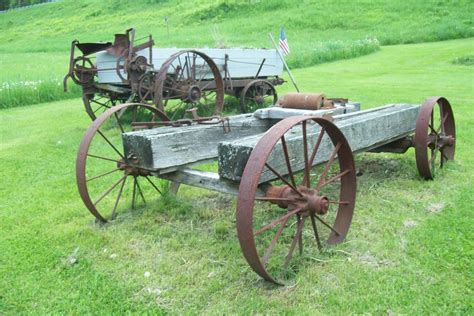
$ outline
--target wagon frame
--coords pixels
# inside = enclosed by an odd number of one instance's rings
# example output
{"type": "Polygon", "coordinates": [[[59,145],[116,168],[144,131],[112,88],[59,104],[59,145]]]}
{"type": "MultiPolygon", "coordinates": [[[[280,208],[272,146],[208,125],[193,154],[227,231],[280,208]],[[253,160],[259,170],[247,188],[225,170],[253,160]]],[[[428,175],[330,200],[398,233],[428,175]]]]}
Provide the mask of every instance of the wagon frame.
{"type": "Polygon", "coordinates": [[[332,108],[315,110],[286,109],[275,107],[259,110],[252,114],[231,116],[225,119],[219,116],[203,119],[169,121],[168,117],[161,110],[147,104],[122,104],[106,110],[89,127],[80,145],[76,163],[77,184],[83,202],[99,222],[105,223],[116,218],[118,213],[135,207],[140,199],[146,204],[144,183],[148,185],[148,191],[163,193],[159,185],[153,181],[154,177],[171,181],[171,191],[176,193],[181,183],[237,196],[236,226],[240,245],[245,258],[252,269],[265,280],[277,284],[282,284],[297,247],[302,255],[304,243],[309,248],[305,227],[309,226],[310,237],[319,250],[324,249],[324,241],[329,245],[338,244],[346,238],[354,212],[356,196],[356,168],[352,154],[363,151],[404,153],[411,147],[415,148],[416,164],[422,179],[433,179],[437,169],[454,158],[456,138],[453,112],[447,99],[433,96],[420,105],[396,104],[360,111],[357,102],[337,103],[332,108]],[[218,160],[219,173],[195,169],[196,165],[218,160]],[[98,174],[94,167],[100,164],[110,164],[98,174]],[[117,181],[108,180],[111,174],[119,175],[117,181]],[[128,191],[125,187],[128,178],[132,182],[128,191]],[[98,189],[97,181],[104,181],[104,186],[98,189]]]}
{"type": "MultiPolygon", "coordinates": [[[[94,120],[101,113],[107,109],[118,104],[135,102],[153,105],[164,112],[169,100],[179,100],[173,108],[197,108],[199,115],[206,116],[212,111],[212,115],[219,115],[224,105],[224,95],[230,95],[240,99],[240,111],[244,113],[274,104],[277,99],[276,85],[282,85],[285,81],[277,75],[267,75],[260,73],[266,65],[266,57],[257,62],[252,62],[256,68],[254,73],[233,77],[229,65],[232,60],[229,54],[225,54],[221,70],[216,64],[215,60],[200,50],[190,49],[180,50],[171,54],[158,69],[153,63],[153,49],[154,41],[151,35],[136,40],[134,29],[129,29],[123,34],[116,34],[114,43],[81,43],[75,39],[71,44],[69,69],[64,79],[64,90],[67,91],[68,78],[82,87],[83,94],[82,98],[87,114],[94,120]],[[93,63],[92,58],[105,53],[115,56],[113,65],[101,68],[97,60],[93,63]],[[121,81],[111,83],[97,81],[97,76],[112,71],[121,81]],[[198,76],[200,68],[203,76],[198,76]],[[77,50],[82,53],[78,57],[77,50]]],[[[173,120],[184,113],[169,109],[173,120]]]]}

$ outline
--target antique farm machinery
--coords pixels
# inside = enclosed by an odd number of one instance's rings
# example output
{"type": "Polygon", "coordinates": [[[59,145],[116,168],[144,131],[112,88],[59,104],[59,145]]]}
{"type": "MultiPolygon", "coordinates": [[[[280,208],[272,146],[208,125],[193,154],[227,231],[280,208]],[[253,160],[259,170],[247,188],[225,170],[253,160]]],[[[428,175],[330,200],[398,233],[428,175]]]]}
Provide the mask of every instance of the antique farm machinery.
{"type": "Polygon", "coordinates": [[[64,79],[64,89],[67,90],[67,82],[69,78],[82,87],[85,110],[93,120],[105,110],[119,104],[134,102],[152,105],[174,118],[181,118],[186,109],[196,108],[198,115],[220,114],[224,105],[224,94],[231,95],[240,98],[240,107],[242,112],[252,112],[256,109],[274,104],[278,98],[274,86],[285,82],[280,77],[283,70],[283,63],[279,58],[276,50],[264,49],[203,49],[153,48],[154,42],[152,36],[136,39],[134,29],[128,29],[125,34],[116,34],[114,42],[100,43],[81,43],[76,40],[72,42],[69,66],[69,70],[64,79]],[[82,53],[77,56],[77,49],[82,53]]]}
{"type": "MultiPolygon", "coordinates": [[[[317,251],[325,244],[337,244],[345,239],[352,221],[356,197],[356,170],[352,153],[365,151],[402,153],[411,147],[415,148],[416,164],[422,178],[432,179],[437,169],[454,158],[456,134],[453,113],[447,98],[439,97],[430,98],[421,105],[394,104],[361,111],[358,104],[342,99],[327,100],[321,95],[299,94],[283,98],[281,105],[225,118],[218,116],[203,119],[193,111],[194,118],[170,121],[162,109],[146,103],[126,103],[107,108],[89,127],[81,143],[77,158],[76,176],[80,195],[88,210],[102,223],[130,214],[133,208],[148,201],[147,194],[162,194],[166,180],[176,192],[179,183],[237,195],[236,223],[238,237],[243,254],[251,268],[265,280],[279,284],[283,283],[285,272],[295,264],[295,251],[317,251]],[[217,172],[199,171],[199,165],[217,160],[217,172]]],[[[85,98],[93,99],[103,85],[80,78],[81,71],[73,74],[84,82],[85,98]]],[[[154,80],[161,80],[161,100],[171,92],[165,88],[167,81],[160,77],[164,72],[159,71],[154,80]]],[[[112,88],[104,88],[101,93],[112,95],[112,88]]],[[[221,108],[217,106],[214,113],[219,113],[221,108]]],[[[125,65],[130,80],[129,66],[125,65]]],[[[199,91],[206,90],[199,84],[199,91]]],[[[117,89],[117,97],[123,94],[117,89]]]]}

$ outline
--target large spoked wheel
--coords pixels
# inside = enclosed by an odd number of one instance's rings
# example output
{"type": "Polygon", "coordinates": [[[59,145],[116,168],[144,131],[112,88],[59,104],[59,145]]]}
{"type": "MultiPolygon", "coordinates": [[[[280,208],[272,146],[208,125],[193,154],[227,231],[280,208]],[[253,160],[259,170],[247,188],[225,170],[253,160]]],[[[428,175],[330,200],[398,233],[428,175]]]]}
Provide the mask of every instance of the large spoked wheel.
{"type": "Polygon", "coordinates": [[[201,52],[193,50],[185,50],[174,54],[164,62],[157,75],[155,99],[155,105],[159,108],[165,108],[169,115],[172,119],[181,118],[187,109],[197,108],[197,115],[202,116],[219,115],[222,110],[224,102],[224,84],[220,73],[216,65],[210,57],[201,52]]]}
{"type": "Polygon", "coordinates": [[[296,263],[303,257],[303,245],[311,258],[314,252],[322,249],[324,239],[327,244],[337,244],[345,239],[351,223],[355,204],[356,190],[356,179],[354,162],[351,150],[344,136],[336,126],[329,121],[321,118],[297,116],[286,119],[275,125],[260,139],[249,158],[241,179],[237,204],[237,232],[242,251],[251,268],[264,279],[280,285],[291,270],[295,270],[296,263]],[[293,254],[297,244],[300,255],[297,259],[293,254]]]}
{"type": "Polygon", "coordinates": [[[448,100],[443,97],[433,97],[426,100],[421,108],[416,122],[416,126],[414,138],[414,142],[417,167],[420,175],[425,179],[429,180],[434,178],[438,168],[442,168],[447,160],[454,160],[456,135],[455,134],[455,122],[451,106],[448,100]]]}
{"type": "Polygon", "coordinates": [[[126,157],[123,150],[122,139],[123,133],[147,127],[151,125],[146,123],[169,120],[165,114],[150,105],[136,104],[124,104],[116,106],[107,110],[95,120],[86,132],[80,146],[76,162],[76,179],[80,195],[84,203],[91,213],[101,222],[106,222],[116,217],[118,213],[145,201],[146,193],[160,193],[158,186],[147,170],[134,167],[133,162],[137,157],[126,157]]]}
{"type": "Polygon", "coordinates": [[[242,113],[248,113],[253,112],[258,109],[268,107],[275,104],[277,100],[277,94],[275,89],[273,85],[269,82],[265,80],[253,80],[246,85],[242,91],[240,99],[240,104],[242,113]]]}

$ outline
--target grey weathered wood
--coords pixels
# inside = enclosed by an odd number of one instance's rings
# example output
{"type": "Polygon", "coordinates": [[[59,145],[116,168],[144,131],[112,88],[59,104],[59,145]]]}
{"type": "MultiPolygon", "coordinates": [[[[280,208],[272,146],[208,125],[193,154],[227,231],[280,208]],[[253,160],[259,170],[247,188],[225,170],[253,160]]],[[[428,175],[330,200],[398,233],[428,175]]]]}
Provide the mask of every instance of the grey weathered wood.
{"type": "MultiPolygon", "coordinates": [[[[185,168],[173,172],[161,175],[158,177],[165,179],[173,181],[173,183],[178,183],[208,189],[210,190],[234,195],[238,195],[239,184],[233,181],[228,181],[224,179],[221,179],[217,173],[201,171],[185,168]]],[[[263,196],[264,192],[259,189],[256,195],[263,196]]]]}
{"type": "Polygon", "coordinates": [[[164,127],[153,129],[124,133],[122,136],[126,157],[133,155],[138,158],[138,163],[135,165],[149,170],[162,170],[162,173],[174,171],[178,167],[209,159],[215,159],[217,156],[217,148],[220,141],[231,141],[251,135],[259,134],[269,129],[275,121],[270,120],[260,120],[256,118],[251,114],[245,114],[230,117],[229,123],[230,129],[230,133],[224,133],[223,124],[205,125],[196,125],[177,127],[164,127]]]}
{"type": "Polygon", "coordinates": [[[316,116],[321,117],[328,114],[333,116],[338,115],[350,113],[360,110],[360,103],[349,103],[345,106],[337,105],[332,109],[308,110],[276,107],[276,106],[256,110],[254,113],[254,116],[260,119],[282,119],[298,115],[316,116]]]}
{"type": "MultiPolygon", "coordinates": [[[[339,116],[346,119],[336,119],[335,123],[343,133],[348,141],[353,152],[365,151],[393,141],[406,136],[414,131],[416,120],[420,107],[411,105],[392,105],[380,109],[350,114],[348,119],[343,115],[339,116]]],[[[219,174],[221,178],[234,181],[239,181],[250,154],[262,135],[253,135],[248,137],[229,142],[223,142],[219,144],[218,153],[219,174]]],[[[304,165],[303,156],[303,144],[301,132],[301,126],[295,126],[286,136],[286,140],[293,170],[302,170],[304,165]]],[[[282,174],[287,174],[287,168],[282,150],[281,144],[277,144],[269,158],[268,162],[271,166],[282,174]]],[[[327,135],[325,135],[313,165],[327,161],[334,146],[327,135]]],[[[308,127],[308,142],[309,148],[313,148],[320,131],[320,126],[315,124],[308,127]]],[[[265,168],[260,179],[260,183],[276,178],[274,174],[265,168]]]]}
{"type": "MultiPolygon", "coordinates": [[[[197,50],[211,57],[219,69],[222,76],[224,77],[225,54],[229,56],[227,67],[229,73],[232,78],[252,78],[256,75],[261,63],[264,58],[266,60],[259,74],[260,77],[277,76],[281,76],[283,69],[283,64],[278,55],[276,49],[258,49],[226,48],[222,49],[214,48],[198,48],[197,50]]],[[[98,71],[98,81],[101,83],[122,83],[121,79],[118,75],[115,69],[117,66],[117,57],[107,52],[100,52],[96,54],[96,60],[98,71]]],[[[159,70],[163,63],[172,55],[183,50],[188,50],[191,48],[153,48],[153,62],[154,70],[159,70]]],[[[149,50],[145,49],[138,52],[137,55],[149,58],[149,50]]],[[[203,71],[204,76],[197,76],[206,79],[213,78],[208,70],[206,70],[206,75],[203,71]]],[[[203,60],[198,56],[195,63],[198,66],[203,64],[203,60]]],[[[174,64],[175,68],[179,63],[177,59],[174,64]]],[[[126,75],[122,70],[122,76],[126,77],[126,75]]],[[[171,66],[169,70],[176,69],[171,66]]]]}

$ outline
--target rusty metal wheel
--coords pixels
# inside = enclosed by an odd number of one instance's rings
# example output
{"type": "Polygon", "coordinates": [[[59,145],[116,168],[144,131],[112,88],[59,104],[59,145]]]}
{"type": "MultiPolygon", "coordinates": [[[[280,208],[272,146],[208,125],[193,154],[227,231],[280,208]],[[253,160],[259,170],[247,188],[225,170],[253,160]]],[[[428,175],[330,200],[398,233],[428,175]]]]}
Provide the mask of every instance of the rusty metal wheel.
{"type": "Polygon", "coordinates": [[[128,204],[135,208],[139,198],[145,203],[145,194],[160,192],[158,186],[152,179],[149,171],[134,167],[132,163],[134,157],[126,157],[123,150],[122,139],[122,134],[144,127],[143,122],[164,121],[168,120],[165,114],[151,106],[137,103],[118,105],[105,111],[93,122],[86,132],[81,142],[76,161],[76,177],[79,193],[84,203],[91,213],[101,222],[105,222],[116,217],[117,213],[126,209],[128,204]]]}
{"type": "Polygon", "coordinates": [[[275,104],[277,100],[277,93],[273,85],[269,82],[265,80],[258,79],[250,82],[246,85],[242,91],[240,99],[241,112],[246,113],[253,112],[258,109],[268,107],[275,104]]]}
{"type": "Polygon", "coordinates": [[[288,118],[273,126],[259,141],[251,153],[241,179],[237,204],[237,232],[242,251],[248,263],[255,272],[267,281],[280,284],[296,266],[295,260],[300,261],[305,258],[316,256],[314,252],[323,249],[323,239],[328,245],[340,243],[345,239],[351,223],[355,204],[356,190],[356,179],[354,161],[350,146],[344,136],[336,126],[328,120],[320,118],[298,116],[288,118]],[[298,244],[300,255],[297,259],[293,253],[298,244]],[[303,257],[303,244],[308,249],[303,257]]]}
{"type": "Polygon", "coordinates": [[[124,50],[120,56],[117,56],[116,65],[116,72],[118,76],[122,81],[123,83],[127,83],[128,81],[128,72],[127,74],[129,60],[128,59],[129,50],[127,49],[128,50],[124,50]]]}
{"type": "Polygon", "coordinates": [[[76,84],[81,85],[89,83],[93,78],[96,73],[96,71],[92,62],[88,57],[80,56],[74,59],[73,64],[73,70],[71,76],[72,79],[76,84]]]}
{"type": "Polygon", "coordinates": [[[140,103],[144,103],[149,104],[153,102],[155,93],[154,88],[155,90],[155,81],[156,73],[152,72],[147,72],[140,77],[138,85],[138,94],[140,102],[140,103]]]}
{"type": "Polygon", "coordinates": [[[119,104],[125,103],[126,101],[125,99],[113,98],[107,95],[102,95],[98,93],[93,94],[83,94],[82,98],[83,102],[86,112],[93,121],[99,116],[107,110],[119,104]]]}
{"type": "Polygon", "coordinates": [[[417,118],[414,139],[416,162],[419,173],[423,178],[428,180],[434,178],[437,169],[443,167],[446,161],[454,159],[456,135],[455,134],[455,123],[452,109],[448,100],[443,97],[432,97],[427,99],[421,107],[419,114],[417,118]]]}
{"type": "Polygon", "coordinates": [[[167,112],[171,113],[171,118],[181,118],[185,111],[192,108],[197,108],[197,115],[202,116],[219,115],[222,110],[224,102],[224,84],[218,68],[212,59],[204,53],[193,50],[184,50],[174,54],[163,63],[157,75],[155,94],[155,105],[159,108],[165,107],[167,112]]]}

